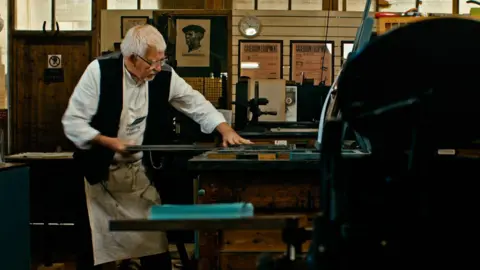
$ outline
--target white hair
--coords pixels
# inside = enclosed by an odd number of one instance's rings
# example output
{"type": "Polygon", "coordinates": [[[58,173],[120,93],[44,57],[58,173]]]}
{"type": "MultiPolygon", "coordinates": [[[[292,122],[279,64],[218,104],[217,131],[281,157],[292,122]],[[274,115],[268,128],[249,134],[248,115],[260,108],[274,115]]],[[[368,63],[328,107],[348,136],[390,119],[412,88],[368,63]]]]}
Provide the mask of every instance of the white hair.
{"type": "Polygon", "coordinates": [[[156,49],[157,52],[164,52],[166,49],[166,43],[163,37],[159,31],[154,27],[150,25],[137,25],[128,30],[120,46],[122,55],[128,57],[134,55],[145,56],[148,48],[156,49]]]}

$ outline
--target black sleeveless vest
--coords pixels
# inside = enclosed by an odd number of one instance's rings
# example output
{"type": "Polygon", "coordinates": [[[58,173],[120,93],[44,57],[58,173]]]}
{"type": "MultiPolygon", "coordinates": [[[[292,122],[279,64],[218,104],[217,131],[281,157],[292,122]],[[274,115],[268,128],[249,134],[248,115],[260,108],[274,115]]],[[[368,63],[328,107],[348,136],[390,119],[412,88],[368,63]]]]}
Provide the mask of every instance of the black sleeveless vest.
{"type": "MultiPolygon", "coordinates": [[[[103,135],[109,137],[117,137],[123,102],[123,56],[119,53],[115,53],[98,58],[101,73],[99,102],[97,111],[89,124],[103,135]]],[[[143,145],[171,144],[174,140],[175,133],[173,122],[173,108],[169,102],[171,75],[171,67],[167,66],[162,66],[162,71],[157,74],[154,80],[150,81],[148,86],[149,96],[149,106],[143,145]]],[[[81,172],[90,184],[95,184],[108,179],[109,167],[113,162],[114,152],[102,146],[94,144],[90,150],[77,150],[74,155],[81,172]]],[[[144,153],[143,162],[147,169],[156,159],[154,155],[152,161],[149,154],[144,153]]]]}

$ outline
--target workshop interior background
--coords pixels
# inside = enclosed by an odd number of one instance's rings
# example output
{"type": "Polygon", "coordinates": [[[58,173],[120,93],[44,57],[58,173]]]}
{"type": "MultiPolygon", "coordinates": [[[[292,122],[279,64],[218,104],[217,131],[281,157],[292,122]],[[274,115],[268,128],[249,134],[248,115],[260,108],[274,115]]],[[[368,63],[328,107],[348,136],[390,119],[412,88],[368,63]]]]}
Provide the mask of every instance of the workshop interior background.
{"type": "MultiPolygon", "coordinates": [[[[227,44],[228,58],[225,72],[228,74],[227,105],[233,112],[235,108],[230,101],[235,100],[238,77],[239,40],[245,40],[239,30],[238,25],[243,16],[254,15],[263,23],[260,35],[252,38],[258,40],[283,40],[283,78],[290,78],[290,41],[295,40],[334,41],[334,74],[338,74],[342,61],[342,43],[354,41],[366,0],[291,0],[291,9],[285,8],[285,1],[276,0],[265,1],[255,9],[251,0],[53,0],[0,0],[0,15],[4,22],[4,26],[0,34],[1,61],[0,66],[0,129],[6,131],[8,145],[7,154],[14,154],[28,152],[59,152],[72,150],[72,146],[64,136],[60,120],[76,83],[91,60],[105,52],[117,50],[116,46],[122,40],[121,29],[122,17],[129,16],[141,17],[146,16],[154,22],[157,13],[195,14],[203,16],[210,15],[227,14],[229,35],[227,44]],[[62,55],[62,67],[64,72],[62,82],[47,84],[43,82],[44,71],[48,65],[47,55],[62,55]],[[56,26],[61,31],[56,37],[56,26]],[[52,13],[52,2],[55,6],[52,13]]],[[[422,11],[431,13],[468,14],[474,5],[458,0],[422,0],[422,11]]],[[[381,11],[403,12],[415,6],[416,0],[397,0],[388,8],[378,7],[380,0],[374,1],[371,12],[381,11]]],[[[188,82],[196,82],[191,77],[188,82]]],[[[57,165],[50,167],[62,168],[57,165]]]]}
{"type": "MultiPolygon", "coordinates": [[[[305,1],[292,1],[292,10],[285,10],[284,1],[265,1],[254,10],[251,1],[239,0],[191,0],[187,1],[135,0],[55,0],[55,21],[62,32],[72,32],[68,47],[64,45],[63,64],[66,66],[70,60],[76,62],[74,69],[66,67],[65,80],[69,89],[65,92],[65,86],[49,86],[60,91],[52,90],[37,93],[35,88],[37,77],[23,74],[16,74],[9,65],[23,66],[27,60],[20,55],[25,52],[15,48],[29,49],[32,53],[38,50],[38,56],[30,56],[29,61],[36,64],[29,67],[30,71],[35,68],[44,69],[44,49],[32,45],[31,35],[37,39],[49,39],[41,35],[44,23],[47,34],[51,37],[52,27],[52,0],[16,0],[14,9],[7,6],[8,0],[0,0],[1,14],[5,25],[0,35],[1,60],[0,71],[0,126],[7,131],[7,121],[8,95],[12,101],[10,107],[11,120],[9,136],[8,154],[29,151],[54,151],[60,149],[68,150],[71,146],[63,137],[59,121],[73,87],[89,61],[103,52],[114,50],[114,44],[121,41],[120,24],[122,16],[147,16],[153,19],[154,10],[162,9],[231,10],[231,60],[228,71],[231,84],[229,88],[230,100],[235,100],[235,85],[238,79],[238,42],[242,37],[237,26],[240,19],[245,15],[255,15],[262,21],[262,32],[254,39],[273,40],[283,40],[283,73],[287,78],[290,71],[289,62],[290,40],[321,40],[325,38],[326,11],[330,3],[335,12],[331,12],[327,39],[334,41],[334,66],[336,75],[341,65],[341,41],[353,41],[365,1],[359,0],[305,1]],[[15,22],[12,28],[10,18],[11,10],[15,10],[15,22]],[[7,54],[9,36],[12,53],[7,54]],[[8,73],[10,69],[12,83],[8,84],[8,73]],[[69,48],[76,48],[74,54],[69,48]]],[[[449,0],[422,0],[422,12],[468,14],[472,6],[465,1],[449,0]]],[[[377,8],[374,1],[371,11],[405,11],[413,6],[416,0],[398,0],[388,8],[377,8]]]]}

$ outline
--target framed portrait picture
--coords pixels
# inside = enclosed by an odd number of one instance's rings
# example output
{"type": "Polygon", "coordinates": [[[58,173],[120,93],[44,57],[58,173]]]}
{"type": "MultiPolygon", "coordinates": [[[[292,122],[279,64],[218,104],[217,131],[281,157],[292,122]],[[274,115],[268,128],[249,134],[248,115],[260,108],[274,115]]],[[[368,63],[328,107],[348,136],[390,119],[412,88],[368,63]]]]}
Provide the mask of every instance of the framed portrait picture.
{"type": "Polygon", "coordinates": [[[138,25],[143,25],[148,24],[149,20],[149,16],[121,16],[121,38],[123,39],[130,28],[131,28],[138,25]]]}
{"type": "Polygon", "coordinates": [[[332,84],[334,76],[334,41],[296,40],[292,40],[290,46],[291,53],[290,54],[290,79],[298,83],[302,83],[304,79],[313,79],[315,85],[325,85],[329,86],[332,84]]]}
{"type": "Polygon", "coordinates": [[[176,58],[178,67],[210,67],[210,49],[211,27],[211,23],[210,19],[176,19],[176,30],[177,34],[176,39],[176,58]]]}

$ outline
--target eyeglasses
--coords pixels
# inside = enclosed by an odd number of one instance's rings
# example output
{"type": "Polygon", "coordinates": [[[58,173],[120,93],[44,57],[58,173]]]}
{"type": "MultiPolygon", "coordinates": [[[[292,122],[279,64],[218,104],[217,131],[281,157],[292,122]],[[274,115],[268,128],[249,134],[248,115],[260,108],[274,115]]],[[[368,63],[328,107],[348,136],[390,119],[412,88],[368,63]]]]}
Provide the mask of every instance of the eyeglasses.
{"type": "Polygon", "coordinates": [[[135,55],[152,67],[156,67],[165,65],[166,61],[166,59],[162,59],[157,61],[151,61],[146,59],[139,55],[135,55]]]}

